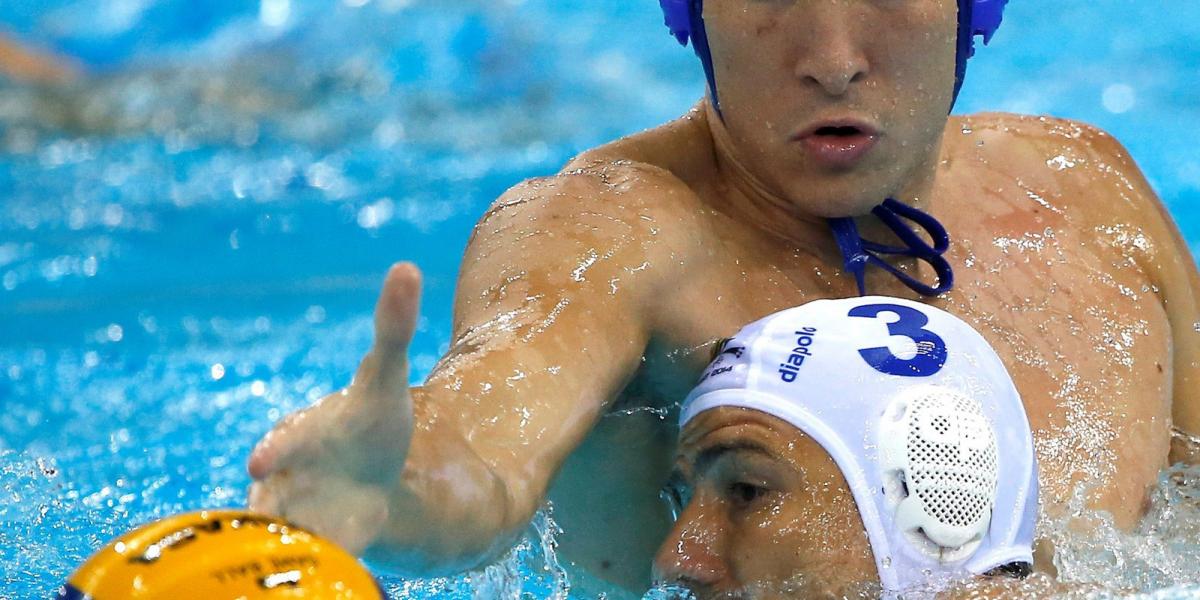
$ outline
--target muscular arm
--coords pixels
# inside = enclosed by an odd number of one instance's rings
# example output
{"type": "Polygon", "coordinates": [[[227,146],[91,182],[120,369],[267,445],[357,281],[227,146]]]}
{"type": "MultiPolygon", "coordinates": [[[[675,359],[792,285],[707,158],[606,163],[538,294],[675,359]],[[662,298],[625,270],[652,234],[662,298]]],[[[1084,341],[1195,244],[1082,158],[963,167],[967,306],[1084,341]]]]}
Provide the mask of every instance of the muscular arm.
{"type": "Polygon", "coordinates": [[[376,310],[375,342],[350,386],[286,420],[263,439],[250,459],[252,508],[286,516],[380,562],[424,574],[478,567],[509,547],[540,504],[552,477],[635,371],[654,328],[656,297],[673,286],[690,237],[671,235],[687,215],[671,208],[679,182],[652,168],[625,164],[603,166],[525,183],[504,195],[480,221],[465,257],[456,298],[452,347],[422,387],[407,388],[406,349],[415,321],[419,282],[415,268],[400,266],[390,272],[376,310]]]}
{"type": "Polygon", "coordinates": [[[1185,435],[1177,435],[1172,444],[1170,460],[1176,462],[1200,463],[1200,447],[1185,441],[1185,437],[1200,436],[1200,332],[1196,329],[1200,321],[1200,275],[1188,246],[1165,207],[1150,186],[1128,153],[1115,138],[1101,131],[1084,127],[1081,137],[1108,180],[1107,184],[1118,200],[1113,208],[1145,233],[1150,243],[1145,253],[1138,256],[1140,267],[1151,277],[1171,326],[1173,399],[1172,410],[1174,427],[1185,435]]]}
{"type": "MultiPolygon", "coordinates": [[[[634,188],[617,194],[597,175],[585,173],[528,182],[506,193],[481,220],[465,256],[456,297],[452,348],[421,388],[412,390],[417,427],[402,481],[424,513],[419,519],[401,519],[391,537],[403,543],[432,531],[446,541],[464,545],[451,553],[483,559],[508,545],[537,509],[554,474],[636,369],[650,335],[655,293],[671,284],[671,257],[681,249],[666,233],[653,197],[634,188]],[[487,489],[469,488],[464,481],[491,481],[487,489]],[[495,540],[487,547],[473,547],[483,540],[495,540]]],[[[654,173],[612,173],[616,177],[644,178],[654,173]]]]}

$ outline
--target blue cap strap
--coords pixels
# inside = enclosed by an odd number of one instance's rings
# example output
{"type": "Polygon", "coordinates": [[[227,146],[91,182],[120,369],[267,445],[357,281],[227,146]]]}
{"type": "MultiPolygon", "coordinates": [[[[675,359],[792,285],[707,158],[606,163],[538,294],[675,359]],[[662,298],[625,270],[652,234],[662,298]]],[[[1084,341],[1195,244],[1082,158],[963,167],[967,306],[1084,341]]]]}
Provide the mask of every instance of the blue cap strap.
{"type": "Polygon", "coordinates": [[[865,273],[867,265],[874,265],[888,271],[907,287],[924,296],[936,296],[952,289],[954,282],[952,265],[943,257],[949,246],[949,237],[944,227],[931,215],[890,198],[872,211],[906,246],[891,246],[863,240],[852,217],[828,219],[835,239],[843,255],[845,270],[854,276],[860,295],[866,295],[865,273]],[[934,269],[938,283],[936,287],[923,283],[884,260],[880,255],[906,256],[913,257],[928,264],[934,269]],[[931,238],[933,245],[928,244],[911,228],[901,220],[910,220],[923,229],[931,238]]]}
{"type": "Polygon", "coordinates": [[[871,255],[863,246],[863,242],[853,218],[849,217],[828,219],[837,244],[842,252],[845,270],[855,278],[860,295],[866,295],[865,270],[871,255]]]}

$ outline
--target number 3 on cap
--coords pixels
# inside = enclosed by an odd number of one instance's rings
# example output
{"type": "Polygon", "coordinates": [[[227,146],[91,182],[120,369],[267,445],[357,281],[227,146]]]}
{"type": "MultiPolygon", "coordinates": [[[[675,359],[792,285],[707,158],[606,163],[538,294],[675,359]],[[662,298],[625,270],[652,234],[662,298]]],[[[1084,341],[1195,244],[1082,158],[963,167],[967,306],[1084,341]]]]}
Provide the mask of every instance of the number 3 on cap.
{"type": "Polygon", "coordinates": [[[942,369],[947,359],[947,348],[942,338],[936,334],[923,328],[929,323],[928,317],[920,311],[906,306],[887,304],[874,304],[856,307],[849,312],[848,317],[877,318],[881,312],[890,312],[899,316],[899,320],[888,324],[889,335],[908,337],[916,344],[917,352],[913,358],[903,359],[896,356],[886,347],[876,347],[859,350],[860,355],[874,369],[884,374],[907,377],[926,377],[934,375],[942,369]]]}

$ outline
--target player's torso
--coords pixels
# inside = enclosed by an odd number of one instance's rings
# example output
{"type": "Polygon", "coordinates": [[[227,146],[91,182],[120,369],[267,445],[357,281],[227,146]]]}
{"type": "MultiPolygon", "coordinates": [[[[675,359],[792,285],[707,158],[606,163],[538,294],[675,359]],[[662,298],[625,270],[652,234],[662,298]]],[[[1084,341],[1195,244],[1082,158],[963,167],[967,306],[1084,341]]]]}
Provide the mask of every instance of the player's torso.
{"type": "MultiPolygon", "coordinates": [[[[1056,186],[1054,176],[1024,178],[1000,162],[959,161],[942,169],[932,210],[953,235],[950,257],[958,283],[952,292],[932,302],[974,325],[1004,360],[1026,404],[1039,457],[1045,509],[1055,513],[1083,485],[1093,506],[1113,512],[1118,526],[1131,527],[1142,513],[1146,492],[1165,462],[1169,445],[1171,359],[1168,323],[1152,283],[1132,260],[1144,240],[1134,225],[1104,221],[1104,191],[1086,191],[1095,208],[1081,206],[1079,194],[1056,186]]],[[[699,205],[695,210],[711,214],[700,241],[704,254],[681,262],[682,282],[654,299],[657,330],[641,371],[586,442],[565,466],[554,498],[565,532],[563,551],[591,570],[626,582],[645,574],[648,557],[666,529],[665,509],[655,499],[670,462],[675,414],[661,409],[679,404],[708,360],[714,342],[771,313],[816,299],[855,296],[858,290],[829,255],[788,246],[699,205]],[[601,496],[586,492],[597,484],[609,492],[601,496]],[[597,509],[600,504],[616,507],[614,512],[597,509]],[[603,544],[615,536],[625,544],[603,544]]],[[[873,287],[871,293],[914,296],[900,285],[873,287]]]]}
{"type": "MultiPolygon", "coordinates": [[[[1094,506],[1112,512],[1119,526],[1131,527],[1142,514],[1147,491],[1166,462],[1170,441],[1171,387],[1170,327],[1153,282],[1134,260],[1152,244],[1134,225],[1105,215],[1106,190],[1071,190],[1056,184],[1053,177],[1025,178],[1003,175],[1003,165],[992,162],[981,167],[967,162],[942,170],[932,209],[954,238],[948,258],[956,270],[956,289],[931,303],[970,322],[997,350],[1018,385],[1035,433],[1047,511],[1063,506],[1080,486],[1093,486],[1087,493],[1094,506]]],[[[671,356],[664,352],[659,361],[678,364],[678,372],[695,371],[708,359],[707,345],[768,314],[819,298],[856,296],[852,281],[825,257],[757,239],[743,227],[729,224],[714,226],[712,259],[702,271],[692,273],[667,310],[671,356]]],[[[884,277],[889,286],[872,287],[870,293],[916,296],[884,277]]],[[[662,387],[675,402],[681,398],[677,382],[663,382],[662,387]]],[[[931,281],[932,273],[925,267],[922,278],[931,281]]]]}

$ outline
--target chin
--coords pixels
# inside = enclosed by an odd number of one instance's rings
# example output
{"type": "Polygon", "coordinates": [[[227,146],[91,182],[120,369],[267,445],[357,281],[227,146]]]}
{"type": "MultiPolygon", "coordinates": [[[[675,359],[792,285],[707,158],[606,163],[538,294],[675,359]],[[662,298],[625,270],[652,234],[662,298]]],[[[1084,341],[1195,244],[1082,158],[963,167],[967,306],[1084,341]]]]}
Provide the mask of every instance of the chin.
{"type": "Polygon", "coordinates": [[[820,196],[813,196],[811,187],[807,188],[800,187],[796,193],[791,196],[796,207],[808,214],[819,217],[826,218],[856,217],[868,214],[886,199],[887,194],[883,192],[863,197],[861,190],[857,190],[853,193],[839,194],[835,192],[823,191],[820,196]]]}
{"type": "Polygon", "coordinates": [[[866,169],[855,169],[846,172],[818,174],[807,173],[783,182],[779,188],[795,207],[807,214],[825,218],[864,216],[894,193],[895,182],[876,181],[879,177],[866,169]]]}

